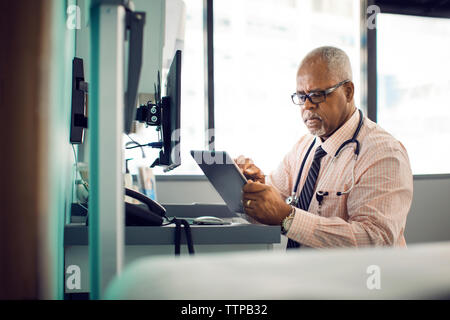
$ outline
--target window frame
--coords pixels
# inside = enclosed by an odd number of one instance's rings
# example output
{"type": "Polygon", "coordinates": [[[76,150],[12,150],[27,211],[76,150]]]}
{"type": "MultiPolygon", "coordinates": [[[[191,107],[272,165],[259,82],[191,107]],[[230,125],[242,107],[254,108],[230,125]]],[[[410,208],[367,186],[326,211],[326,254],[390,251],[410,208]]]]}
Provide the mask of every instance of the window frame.
{"type": "MultiPolygon", "coordinates": [[[[371,0],[367,0],[367,7],[374,4],[380,8],[380,13],[396,14],[401,15],[408,15],[424,17],[443,18],[450,19],[450,3],[439,4],[438,1],[431,0],[425,1],[407,1],[371,0]]],[[[377,114],[378,110],[377,105],[377,40],[376,28],[371,29],[367,29],[367,102],[368,118],[377,123],[377,114]]],[[[413,174],[414,179],[446,179],[450,178],[450,171],[449,173],[429,174],[413,174]]],[[[368,20],[368,12],[366,18],[368,20]]]]}
{"type": "MultiPolygon", "coordinates": [[[[204,85],[205,95],[205,131],[208,135],[205,139],[205,148],[211,151],[215,149],[214,133],[215,129],[214,74],[214,21],[213,4],[214,0],[203,0],[203,21],[205,62],[204,67],[205,81],[204,85]]],[[[421,1],[409,1],[367,0],[367,7],[374,4],[380,8],[380,13],[385,13],[420,16],[427,17],[446,18],[450,18],[450,4],[441,4],[437,1],[430,0],[425,2],[421,1]]],[[[367,36],[367,103],[367,117],[377,123],[377,39],[376,28],[370,29],[366,28],[367,36]]],[[[202,175],[191,174],[193,175],[176,175],[170,176],[156,175],[157,180],[207,180],[205,179],[197,179],[202,175]]],[[[413,178],[422,179],[450,178],[450,173],[442,174],[415,174],[413,178]]],[[[368,14],[366,10],[366,16],[361,15],[361,19],[368,19],[368,14]]]]}
{"type": "Polygon", "coordinates": [[[214,92],[214,27],[213,0],[203,0],[203,22],[204,34],[205,70],[204,68],[205,76],[205,132],[209,135],[205,137],[206,147],[211,151],[215,151],[214,131],[215,133],[215,108],[214,101],[215,97],[214,92]]]}

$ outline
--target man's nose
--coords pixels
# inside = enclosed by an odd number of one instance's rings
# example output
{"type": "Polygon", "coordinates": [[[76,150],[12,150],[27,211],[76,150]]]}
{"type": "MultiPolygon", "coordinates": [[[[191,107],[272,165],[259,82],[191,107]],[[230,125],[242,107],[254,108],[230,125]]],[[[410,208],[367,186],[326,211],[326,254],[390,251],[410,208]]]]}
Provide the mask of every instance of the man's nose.
{"type": "Polygon", "coordinates": [[[309,99],[310,98],[307,98],[303,106],[304,111],[305,110],[309,110],[314,109],[317,105],[312,103],[309,99]]]}

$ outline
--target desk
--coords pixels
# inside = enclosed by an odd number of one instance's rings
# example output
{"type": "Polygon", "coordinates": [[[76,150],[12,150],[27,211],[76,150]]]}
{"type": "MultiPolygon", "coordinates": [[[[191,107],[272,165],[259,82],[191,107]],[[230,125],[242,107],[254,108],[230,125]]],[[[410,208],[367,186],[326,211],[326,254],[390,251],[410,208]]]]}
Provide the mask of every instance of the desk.
{"type": "MultiPolygon", "coordinates": [[[[196,255],[203,255],[208,253],[231,252],[250,250],[272,250],[274,244],[279,243],[281,238],[279,226],[271,226],[234,223],[230,225],[216,226],[191,226],[192,236],[196,255]]],[[[89,292],[89,272],[88,227],[83,224],[70,224],[65,227],[64,241],[65,251],[65,293],[84,293],[89,292]],[[79,266],[80,278],[80,288],[71,288],[67,287],[68,277],[72,276],[73,268],[67,269],[71,266],[79,266]]],[[[168,256],[174,255],[174,225],[161,227],[125,227],[125,257],[124,266],[142,257],[163,255],[168,256]]],[[[188,254],[184,230],[182,230],[181,244],[181,255],[188,254]]],[[[215,215],[226,218],[227,213],[215,215]]],[[[193,216],[187,214],[183,216],[193,216]]]]}

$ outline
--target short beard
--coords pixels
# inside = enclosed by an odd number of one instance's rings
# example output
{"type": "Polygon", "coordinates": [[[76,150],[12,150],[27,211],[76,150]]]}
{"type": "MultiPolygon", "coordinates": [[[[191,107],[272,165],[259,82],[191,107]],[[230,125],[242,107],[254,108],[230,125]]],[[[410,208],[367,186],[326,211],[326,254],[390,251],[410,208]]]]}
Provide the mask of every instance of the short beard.
{"type": "Polygon", "coordinates": [[[308,128],[311,134],[319,137],[324,136],[326,133],[326,131],[324,127],[324,123],[322,118],[320,116],[313,112],[309,111],[305,111],[304,115],[303,113],[302,115],[303,121],[306,123],[307,120],[311,118],[317,118],[321,120],[322,121],[321,126],[320,128],[315,130],[313,128],[312,130],[308,128]]]}
{"type": "Polygon", "coordinates": [[[326,131],[324,127],[323,122],[320,128],[320,129],[315,130],[313,129],[314,130],[309,130],[312,135],[314,135],[318,137],[324,136],[326,133],[326,131]]]}

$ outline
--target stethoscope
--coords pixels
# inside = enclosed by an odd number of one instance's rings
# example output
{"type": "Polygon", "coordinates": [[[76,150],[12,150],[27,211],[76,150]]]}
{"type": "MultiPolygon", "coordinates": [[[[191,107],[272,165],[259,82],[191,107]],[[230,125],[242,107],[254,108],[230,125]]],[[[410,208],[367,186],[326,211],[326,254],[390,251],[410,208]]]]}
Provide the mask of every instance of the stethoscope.
{"type": "MultiPolygon", "coordinates": [[[[342,191],[336,193],[337,196],[341,196],[348,193],[353,189],[354,185],[354,171],[356,163],[360,150],[360,144],[357,137],[362,126],[364,121],[362,111],[358,109],[360,116],[359,123],[351,139],[344,141],[338,149],[329,165],[328,165],[324,175],[321,181],[327,181],[330,172],[329,170],[331,166],[336,160],[340,155],[343,150],[349,147],[353,147],[349,144],[355,144],[354,149],[352,176],[352,183],[348,190],[342,191]]],[[[294,189],[291,195],[286,199],[286,203],[292,205],[297,206],[299,200],[297,196],[296,197],[298,187],[305,163],[317,139],[314,139],[312,143],[309,147],[305,156],[303,160],[299,171],[294,189]]],[[[329,195],[329,192],[325,191],[316,191],[316,198],[320,205],[324,197],[329,195]]],[[[318,187],[315,189],[319,190],[323,183],[319,183],[318,187]]]]}

